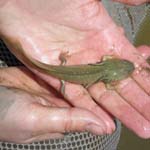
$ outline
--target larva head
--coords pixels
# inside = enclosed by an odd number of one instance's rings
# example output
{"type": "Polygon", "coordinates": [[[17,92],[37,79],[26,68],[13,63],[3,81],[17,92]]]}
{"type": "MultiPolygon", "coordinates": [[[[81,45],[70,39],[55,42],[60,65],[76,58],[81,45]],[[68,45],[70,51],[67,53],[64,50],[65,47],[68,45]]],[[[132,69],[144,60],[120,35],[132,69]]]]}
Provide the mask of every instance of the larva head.
{"type": "Polygon", "coordinates": [[[127,60],[117,59],[109,59],[104,61],[103,62],[103,67],[104,67],[103,71],[104,75],[104,80],[102,80],[106,83],[108,83],[121,80],[126,78],[133,72],[135,68],[133,63],[127,60]]]}

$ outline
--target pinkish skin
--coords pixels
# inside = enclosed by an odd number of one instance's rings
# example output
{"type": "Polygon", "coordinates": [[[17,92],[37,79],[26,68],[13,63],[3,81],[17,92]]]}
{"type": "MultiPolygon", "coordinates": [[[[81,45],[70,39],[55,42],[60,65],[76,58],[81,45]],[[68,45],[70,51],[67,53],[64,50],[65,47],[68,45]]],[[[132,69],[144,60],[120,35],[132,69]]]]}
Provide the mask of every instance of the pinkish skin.
{"type": "Polygon", "coordinates": [[[144,115],[139,114],[134,108],[121,97],[116,93],[113,91],[107,91],[101,95],[95,95],[95,97],[94,97],[100,105],[101,105],[107,110],[112,113],[124,123],[122,124],[124,124],[133,131],[140,136],[144,138],[149,138],[148,134],[146,133],[150,132],[149,129],[149,121],[142,116],[144,115]]]}
{"type": "MultiPolygon", "coordinates": [[[[150,96],[149,96],[143,91],[141,91],[141,88],[137,85],[135,81],[130,78],[120,82],[115,88],[119,94],[120,95],[117,94],[113,91],[107,91],[104,85],[100,83],[99,83],[91,88],[90,91],[93,96],[97,101],[100,105],[101,105],[107,110],[113,114],[123,122],[128,127],[140,136],[145,138],[149,138],[148,134],[146,133],[150,132],[149,124],[150,120],[150,96]],[[102,91],[100,92],[97,91],[102,91]]],[[[150,48],[147,46],[142,46],[138,48],[138,51],[141,52],[142,56],[144,56],[145,59],[150,56],[150,48]]]]}
{"type": "Polygon", "coordinates": [[[38,95],[38,94],[46,99],[48,99],[49,102],[53,103],[54,106],[65,107],[71,106],[65,102],[61,100],[58,98],[55,99],[55,96],[51,88],[44,82],[40,78],[36,76],[30,71],[27,68],[23,67],[10,67],[8,68],[4,68],[0,69],[0,85],[3,86],[11,88],[16,88],[33,94],[38,95]],[[52,98],[56,100],[49,99],[49,97],[54,97],[52,98]],[[17,79],[16,77],[17,75],[17,79]]]}
{"type": "Polygon", "coordinates": [[[135,5],[139,5],[146,2],[150,2],[150,0],[113,0],[115,1],[122,2],[128,4],[135,5]]]}
{"type": "Polygon", "coordinates": [[[150,46],[142,45],[143,46],[139,46],[138,49],[138,50],[144,58],[145,59],[147,59],[149,57],[150,53],[150,46]]]}
{"type": "MultiPolygon", "coordinates": [[[[0,82],[1,87],[0,88],[0,96],[1,102],[0,100],[1,107],[0,116],[1,120],[0,125],[0,139],[4,141],[9,141],[19,143],[25,143],[47,139],[54,138],[62,138],[64,132],[79,131],[87,131],[100,135],[106,133],[107,128],[103,120],[101,119],[93,113],[87,110],[76,107],[72,107],[66,102],[62,99],[55,96],[50,89],[42,82],[36,82],[41,80],[30,72],[30,71],[24,68],[20,69],[21,68],[12,67],[10,68],[0,69],[0,79],[2,79],[0,82]]],[[[104,116],[108,117],[104,111],[99,112],[105,115],[104,116]]]]}
{"type": "MultiPolygon", "coordinates": [[[[62,4],[58,5],[60,1],[56,0],[52,6],[51,1],[46,1],[50,4],[45,6],[42,0],[31,0],[21,1],[17,0],[10,1],[0,9],[2,24],[0,24],[3,37],[7,38],[8,45],[14,54],[19,58],[35,73],[56,89],[59,90],[60,86],[60,82],[53,78],[39,72],[35,69],[30,67],[28,63],[22,57],[19,50],[17,52],[14,46],[13,39],[20,42],[24,50],[33,57],[47,63],[56,64],[60,63],[59,56],[61,53],[68,52],[67,64],[73,64],[94,63],[100,60],[102,55],[115,55],[121,58],[127,59],[134,62],[137,68],[132,77],[136,81],[134,83],[132,79],[123,81],[117,86],[116,92],[108,90],[103,86],[99,85],[99,83],[89,89],[89,93],[81,86],[68,83],[66,85],[66,90],[67,100],[76,108],[80,107],[80,111],[76,113],[81,115],[76,115],[80,118],[76,130],[85,130],[85,123],[87,126],[87,120],[100,126],[105,131],[101,131],[98,127],[93,131],[94,128],[88,125],[87,129],[97,134],[110,133],[115,129],[114,124],[110,116],[106,111],[101,108],[101,105],[111,114],[121,120],[121,122],[138,135],[144,138],[150,138],[150,126],[149,119],[150,114],[148,108],[150,105],[148,101],[149,97],[150,81],[150,75],[144,72],[139,71],[140,66],[146,63],[145,59],[129,42],[124,35],[123,30],[115,25],[107,13],[102,4],[95,0],[71,1],[65,0],[62,4]],[[129,94],[125,91],[129,91],[133,87],[132,92],[138,95],[136,97],[131,93],[129,94]],[[141,101],[140,95],[144,95],[143,101],[141,101]],[[61,13],[56,12],[58,6],[61,13]],[[90,111],[83,112],[83,110],[88,110],[90,111]],[[40,9],[43,5],[44,9],[40,9]],[[92,96],[95,100],[94,102],[91,96],[92,96]],[[87,114],[90,112],[91,115],[87,114]],[[145,110],[145,105],[147,106],[145,110]],[[98,133],[98,128],[100,133],[98,133]]],[[[72,113],[69,109],[67,116],[63,117],[62,123],[69,118],[72,113]]],[[[56,127],[59,132],[59,127],[57,122],[55,122],[56,127]]],[[[56,114],[56,121],[58,117],[56,114]]],[[[55,109],[54,111],[54,117],[55,115],[55,109]]],[[[41,106],[39,112],[41,111],[41,106]]]]}

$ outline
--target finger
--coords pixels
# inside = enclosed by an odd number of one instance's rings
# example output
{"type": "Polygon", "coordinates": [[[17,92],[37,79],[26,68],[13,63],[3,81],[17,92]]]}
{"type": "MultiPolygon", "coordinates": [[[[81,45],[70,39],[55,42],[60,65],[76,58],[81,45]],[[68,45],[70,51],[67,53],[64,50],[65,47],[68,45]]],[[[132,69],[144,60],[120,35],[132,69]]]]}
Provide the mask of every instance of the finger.
{"type": "Polygon", "coordinates": [[[30,70],[25,67],[11,67],[7,68],[1,68],[0,71],[0,85],[6,86],[9,87],[16,88],[24,90],[28,92],[39,93],[43,93],[53,95],[51,91],[49,86],[43,81],[32,73],[30,70]]]}
{"type": "MultiPolygon", "coordinates": [[[[34,136],[37,135],[47,133],[61,133],[79,131],[87,131],[91,132],[95,134],[99,134],[100,135],[106,133],[106,127],[103,121],[102,121],[96,116],[90,112],[86,110],[75,108],[54,108],[44,107],[40,105],[36,104],[32,105],[32,107],[34,111],[30,112],[30,116],[32,116],[32,118],[31,118],[29,117],[30,124],[32,132],[34,136]],[[31,124],[31,119],[32,119],[32,123],[31,124]]],[[[28,121],[27,119],[25,124],[29,122],[28,121]]]]}
{"type": "Polygon", "coordinates": [[[99,85],[100,86],[94,85],[89,89],[91,94],[99,104],[121,121],[123,124],[133,131],[138,135],[143,138],[149,138],[150,136],[150,123],[135,109],[114,91],[112,90],[108,90],[106,89],[104,84],[102,83],[98,83],[99,85]],[[103,92],[98,92],[101,91],[103,92]],[[98,87],[100,88],[97,88],[98,87]]]}
{"type": "Polygon", "coordinates": [[[116,1],[128,4],[135,5],[139,5],[146,2],[150,2],[149,0],[114,0],[112,1],[116,1]]]}
{"type": "MultiPolygon", "coordinates": [[[[130,104],[139,112],[148,120],[150,121],[150,115],[149,111],[150,105],[150,96],[149,96],[142,90],[141,90],[140,86],[138,86],[134,80],[128,79],[127,80],[121,81],[119,85],[117,86],[117,90],[121,96],[122,94],[123,96],[128,103],[130,104]]],[[[145,45],[143,45],[137,48],[138,52],[140,52],[141,55],[145,60],[149,58],[150,54],[150,47],[145,45]]]]}
{"type": "Polygon", "coordinates": [[[127,102],[144,117],[149,121],[150,121],[150,96],[149,96],[142,90],[141,90],[140,86],[138,86],[134,80],[130,79],[126,79],[126,80],[119,82],[121,83],[116,86],[117,91],[125,100],[127,102]]]}
{"type": "Polygon", "coordinates": [[[144,59],[145,60],[147,61],[142,64],[138,66],[140,67],[136,69],[133,74],[133,77],[135,80],[144,91],[149,95],[150,95],[150,84],[149,86],[150,82],[150,57],[149,59],[150,55],[150,48],[147,46],[140,46],[138,49],[138,51],[144,59]]]}
{"type": "Polygon", "coordinates": [[[67,82],[65,90],[67,94],[68,92],[67,98],[69,101],[70,102],[75,106],[77,106],[77,107],[86,109],[92,112],[102,120],[105,124],[107,128],[107,133],[112,133],[115,129],[115,124],[111,116],[98,105],[93,100],[89,94],[86,89],[85,89],[81,86],[68,83],[67,82]]]}
{"type": "Polygon", "coordinates": [[[150,56],[150,47],[145,45],[141,45],[143,46],[139,46],[137,49],[141,54],[145,60],[150,56]]]}

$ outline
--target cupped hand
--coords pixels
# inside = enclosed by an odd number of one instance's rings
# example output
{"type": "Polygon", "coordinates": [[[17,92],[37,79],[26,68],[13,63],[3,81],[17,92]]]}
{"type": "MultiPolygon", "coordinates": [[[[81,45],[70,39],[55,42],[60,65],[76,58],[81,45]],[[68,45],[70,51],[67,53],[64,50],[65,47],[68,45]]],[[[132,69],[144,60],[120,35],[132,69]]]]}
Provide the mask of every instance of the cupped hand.
{"type": "Polygon", "coordinates": [[[28,143],[30,142],[53,138],[62,138],[64,132],[87,131],[96,134],[102,135],[106,132],[106,128],[104,122],[100,119],[93,113],[87,110],[72,106],[68,103],[63,100],[54,89],[50,88],[47,84],[24,67],[11,67],[9,68],[0,69],[0,114],[0,140],[5,141],[21,143],[28,143]]]}
{"type": "Polygon", "coordinates": [[[81,86],[69,83],[66,83],[65,92],[68,101],[74,106],[89,110],[96,115],[104,122],[107,129],[106,132],[110,133],[115,129],[114,124],[108,112],[119,119],[129,128],[141,137],[146,138],[150,138],[150,115],[149,111],[150,105],[150,89],[150,73],[144,69],[147,64],[144,57],[133,47],[125,37],[122,29],[115,25],[107,13],[101,2],[94,0],[84,0],[80,1],[72,0],[73,1],[67,0],[61,1],[57,0],[53,1],[44,0],[24,0],[20,1],[12,0],[13,1],[8,1],[1,6],[0,14],[1,24],[1,35],[14,54],[35,73],[56,89],[60,90],[60,81],[51,77],[41,73],[30,67],[28,62],[24,58],[17,45],[21,45],[24,51],[29,55],[43,62],[53,64],[60,64],[60,54],[65,54],[67,61],[66,65],[75,64],[84,64],[97,62],[105,55],[114,55],[121,58],[127,59],[135,63],[136,69],[131,77],[119,83],[115,88],[115,90],[108,90],[103,83],[98,83],[89,88],[88,91],[81,86]]]}

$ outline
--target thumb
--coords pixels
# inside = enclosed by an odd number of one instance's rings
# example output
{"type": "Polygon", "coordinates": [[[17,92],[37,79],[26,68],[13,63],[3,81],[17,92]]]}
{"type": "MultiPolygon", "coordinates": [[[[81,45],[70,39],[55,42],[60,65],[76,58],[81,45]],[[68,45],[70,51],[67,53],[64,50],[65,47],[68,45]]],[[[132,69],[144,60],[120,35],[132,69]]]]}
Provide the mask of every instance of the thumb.
{"type": "Polygon", "coordinates": [[[34,127],[33,131],[35,136],[28,140],[28,142],[42,140],[54,137],[58,137],[63,135],[61,133],[69,132],[82,131],[88,131],[95,134],[101,135],[107,132],[106,129],[106,124],[91,112],[83,109],[75,108],[51,108],[39,105],[40,104],[35,104],[35,106],[33,106],[38,108],[34,108],[34,113],[32,114],[32,118],[34,118],[34,121],[32,121],[32,125],[30,126],[34,127]],[[43,136],[38,136],[41,135],[43,136]]]}

